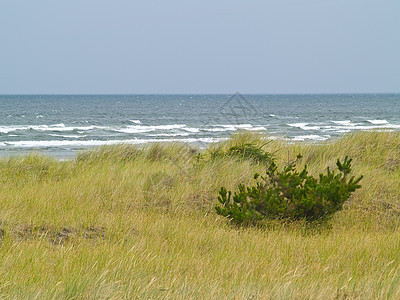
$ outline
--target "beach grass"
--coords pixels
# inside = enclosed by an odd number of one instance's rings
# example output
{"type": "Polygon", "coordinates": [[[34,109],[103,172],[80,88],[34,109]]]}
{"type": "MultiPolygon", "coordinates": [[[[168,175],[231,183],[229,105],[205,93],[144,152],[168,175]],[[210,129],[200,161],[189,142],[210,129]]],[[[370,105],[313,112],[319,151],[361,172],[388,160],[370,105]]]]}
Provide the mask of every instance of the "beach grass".
{"type": "Polygon", "coordinates": [[[400,299],[400,132],[358,132],[322,144],[290,143],[284,140],[273,140],[254,134],[237,134],[227,141],[201,150],[178,144],[156,144],[143,148],[127,145],[101,147],[79,154],[74,160],[60,161],[36,154],[0,159],[0,297],[7,299],[287,299],[400,299]],[[230,156],[216,156],[212,154],[243,143],[253,143],[273,154],[279,166],[283,165],[301,153],[300,167],[306,163],[311,174],[317,175],[328,167],[335,168],[336,159],[349,155],[353,160],[353,176],[363,175],[362,188],[354,193],[343,209],[325,224],[319,226],[302,223],[272,223],[262,228],[236,228],[214,211],[218,191],[221,186],[234,190],[239,183],[252,183],[254,172],[262,173],[265,167],[253,161],[230,156]]]}

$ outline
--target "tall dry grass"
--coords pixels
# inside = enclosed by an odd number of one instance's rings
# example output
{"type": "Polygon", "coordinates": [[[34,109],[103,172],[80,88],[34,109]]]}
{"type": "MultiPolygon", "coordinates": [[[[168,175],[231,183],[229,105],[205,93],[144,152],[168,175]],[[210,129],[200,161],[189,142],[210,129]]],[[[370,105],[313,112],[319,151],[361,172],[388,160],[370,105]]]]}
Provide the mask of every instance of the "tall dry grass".
{"type": "Polygon", "coordinates": [[[217,144],[202,152],[183,145],[157,144],[144,149],[126,145],[99,148],[78,155],[75,160],[62,162],[44,156],[32,155],[0,160],[0,294],[3,298],[70,299],[159,299],[396,299],[400,298],[400,134],[389,132],[368,132],[345,136],[332,142],[321,144],[289,143],[246,134],[237,135],[225,143],[217,144]],[[251,183],[254,172],[263,172],[263,166],[250,161],[231,157],[213,157],[212,151],[227,149],[233,145],[250,142],[257,144],[274,154],[280,166],[300,153],[304,156],[299,164],[307,164],[310,172],[316,175],[329,167],[334,167],[336,159],[348,155],[353,158],[353,175],[363,175],[362,188],[355,193],[345,207],[324,228],[309,228],[303,224],[275,224],[263,229],[239,229],[231,226],[213,212],[217,191],[222,185],[233,190],[240,183],[251,183]]]}

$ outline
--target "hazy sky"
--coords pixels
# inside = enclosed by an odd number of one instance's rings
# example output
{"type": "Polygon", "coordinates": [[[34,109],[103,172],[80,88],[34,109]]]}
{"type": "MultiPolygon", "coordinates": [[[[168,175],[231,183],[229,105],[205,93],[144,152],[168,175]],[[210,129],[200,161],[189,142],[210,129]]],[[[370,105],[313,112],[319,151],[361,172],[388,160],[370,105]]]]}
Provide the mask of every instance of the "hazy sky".
{"type": "Polygon", "coordinates": [[[273,0],[204,0],[200,1],[182,0],[157,1],[149,0],[71,0],[63,1],[47,0],[0,0],[0,94],[41,93],[47,94],[96,93],[232,93],[238,91],[244,93],[313,93],[400,92],[400,0],[395,0],[273,0]]]}

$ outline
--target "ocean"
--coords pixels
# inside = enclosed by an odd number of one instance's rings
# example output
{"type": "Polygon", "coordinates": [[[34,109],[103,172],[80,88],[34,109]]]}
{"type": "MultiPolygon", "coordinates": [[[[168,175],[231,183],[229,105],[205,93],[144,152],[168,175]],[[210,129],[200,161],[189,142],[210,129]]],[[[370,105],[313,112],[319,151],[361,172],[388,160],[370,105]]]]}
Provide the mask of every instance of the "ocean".
{"type": "Polygon", "coordinates": [[[0,95],[0,157],[36,152],[50,155],[62,159],[72,158],[77,152],[97,146],[125,143],[142,145],[157,142],[180,142],[203,148],[213,143],[227,139],[232,134],[239,131],[261,132],[273,139],[279,138],[293,141],[312,142],[316,143],[329,140],[345,134],[362,130],[381,130],[400,131],[400,94],[358,94],[306,95],[242,95],[237,93],[232,95],[0,95]]]}

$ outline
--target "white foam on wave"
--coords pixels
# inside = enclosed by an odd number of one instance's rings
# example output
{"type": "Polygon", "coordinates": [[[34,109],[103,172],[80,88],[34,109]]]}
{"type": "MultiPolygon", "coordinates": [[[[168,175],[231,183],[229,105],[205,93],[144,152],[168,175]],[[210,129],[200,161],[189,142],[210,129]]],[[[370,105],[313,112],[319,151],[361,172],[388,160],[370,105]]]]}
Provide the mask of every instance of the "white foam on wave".
{"type": "Polygon", "coordinates": [[[345,120],[343,121],[331,121],[331,122],[339,125],[352,126],[356,124],[354,124],[349,120],[345,120]]]}
{"type": "Polygon", "coordinates": [[[240,130],[245,130],[256,131],[267,130],[264,126],[253,127],[253,125],[249,124],[229,124],[211,125],[211,128],[204,128],[188,127],[184,124],[174,124],[170,125],[133,125],[127,126],[123,128],[114,128],[113,130],[118,132],[127,133],[142,133],[151,132],[159,130],[165,130],[163,131],[174,130],[180,130],[193,133],[197,133],[202,131],[215,132],[233,131],[240,130]]]}
{"type": "Polygon", "coordinates": [[[194,133],[200,132],[200,129],[198,128],[184,127],[180,129],[182,129],[183,130],[194,133]]]}
{"type": "Polygon", "coordinates": [[[33,148],[54,147],[77,146],[92,146],[111,145],[115,144],[124,143],[124,140],[114,140],[104,141],[94,140],[82,141],[62,140],[52,140],[48,141],[22,141],[10,142],[6,142],[6,145],[9,146],[27,148],[33,148]]]}
{"type": "Polygon", "coordinates": [[[267,129],[263,126],[258,126],[260,127],[255,127],[247,129],[245,130],[256,131],[266,131],[267,129]]]}
{"type": "Polygon", "coordinates": [[[286,124],[291,127],[296,127],[306,131],[309,130],[318,130],[322,132],[328,132],[345,133],[350,132],[354,130],[362,130],[366,131],[373,130],[387,130],[400,129],[400,125],[396,124],[390,124],[385,120],[369,120],[369,122],[373,124],[369,125],[363,125],[363,123],[354,123],[349,120],[342,120],[338,121],[330,121],[337,125],[328,125],[310,126],[310,123],[298,123],[286,124]]]}
{"type": "Polygon", "coordinates": [[[294,127],[298,127],[300,128],[308,125],[310,123],[294,123],[290,124],[286,124],[289,126],[294,127]]]}
{"type": "Polygon", "coordinates": [[[0,133],[7,133],[12,132],[18,130],[26,130],[26,127],[16,126],[0,126],[0,133]]]}
{"type": "Polygon", "coordinates": [[[8,133],[16,131],[32,130],[41,131],[54,131],[58,132],[69,131],[76,131],[74,130],[86,131],[96,129],[107,129],[110,127],[100,126],[92,126],[94,125],[88,126],[66,126],[62,123],[58,124],[50,125],[20,125],[0,126],[0,133],[8,133]]]}
{"type": "Polygon", "coordinates": [[[320,141],[324,141],[330,138],[330,136],[328,135],[321,136],[317,135],[312,135],[306,135],[296,136],[290,139],[293,141],[302,141],[309,140],[320,141]]]}
{"type": "Polygon", "coordinates": [[[364,131],[373,130],[383,130],[400,129],[400,125],[393,124],[373,125],[369,125],[351,124],[353,125],[345,126],[325,126],[321,127],[322,131],[334,131],[339,133],[344,132],[348,132],[354,130],[366,130],[364,131]]]}
{"type": "Polygon", "coordinates": [[[236,129],[232,127],[233,128],[205,128],[202,130],[209,132],[222,132],[231,131],[235,131],[236,129]]]}
{"type": "MultiPolygon", "coordinates": [[[[250,124],[229,124],[211,125],[211,127],[199,128],[193,127],[189,127],[185,124],[155,125],[142,125],[142,124],[123,126],[97,126],[93,125],[85,126],[66,126],[63,122],[58,124],[46,125],[12,125],[0,126],[0,133],[6,133],[6,134],[17,131],[30,131],[28,130],[47,132],[72,132],[72,131],[80,133],[93,130],[104,130],[117,132],[131,134],[135,134],[146,133],[156,131],[181,131],[193,133],[198,133],[202,131],[215,132],[235,131],[239,130],[258,131],[265,131],[267,125],[262,125],[254,126],[250,124]]],[[[137,120],[130,120],[133,121],[141,121],[137,120]]]]}
{"type": "Polygon", "coordinates": [[[143,123],[139,120],[131,120],[129,121],[135,124],[141,124],[143,123]]]}
{"type": "Polygon", "coordinates": [[[23,148],[35,148],[58,147],[82,147],[101,146],[106,145],[129,144],[142,144],[160,142],[169,142],[192,143],[206,143],[208,144],[226,140],[229,138],[185,138],[181,139],[177,138],[172,138],[170,139],[142,139],[120,140],[94,140],[80,141],[64,140],[56,141],[58,140],[42,141],[21,141],[0,143],[0,146],[16,147],[23,148]]]}
{"type": "Polygon", "coordinates": [[[366,120],[370,123],[376,125],[381,125],[388,124],[389,122],[385,120],[380,120],[376,119],[374,120],[366,120]]]}
{"type": "Polygon", "coordinates": [[[157,137],[167,137],[184,136],[189,136],[189,133],[172,133],[170,134],[166,133],[162,133],[160,134],[148,134],[148,136],[157,137]]]}
{"type": "Polygon", "coordinates": [[[86,135],[68,135],[54,134],[50,134],[48,135],[56,137],[71,138],[75,138],[77,139],[86,137],[86,135]]]}
{"type": "Polygon", "coordinates": [[[205,128],[202,130],[212,132],[217,132],[232,131],[241,130],[258,131],[267,130],[264,126],[260,126],[254,127],[253,125],[249,124],[221,124],[217,125],[212,125],[212,128],[205,128]]]}
{"type": "Polygon", "coordinates": [[[102,126],[93,126],[95,125],[87,126],[63,126],[60,124],[55,124],[57,125],[49,126],[44,125],[36,126],[31,126],[30,130],[31,129],[32,129],[40,131],[61,131],[59,132],[68,131],[87,131],[97,129],[107,129],[110,127],[102,126]]]}
{"type": "Polygon", "coordinates": [[[303,130],[318,130],[321,128],[318,126],[309,126],[308,127],[309,123],[295,123],[291,124],[286,124],[289,126],[293,127],[297,127],[303,130]]]}
{"type": "Polygon", "coordinates": [[[250,124],[217,124],[213,125],[210,125],[214,127],[233,128],[232,127],[245,129],[246,128],[251,128],[254,126],[250,124]]]}
{"type": "Polygon", "coordinates": [[[148,125],[150,126],[144,125],[131,125],[124,128],[115,128],[114,130],[118,132],[127,133],[140,133],[151,132],[157,130],[166,130],[181,129],[187,126],[184,124],[173,124],[171,125],[152,125],[154,126],[148,125]]]}

